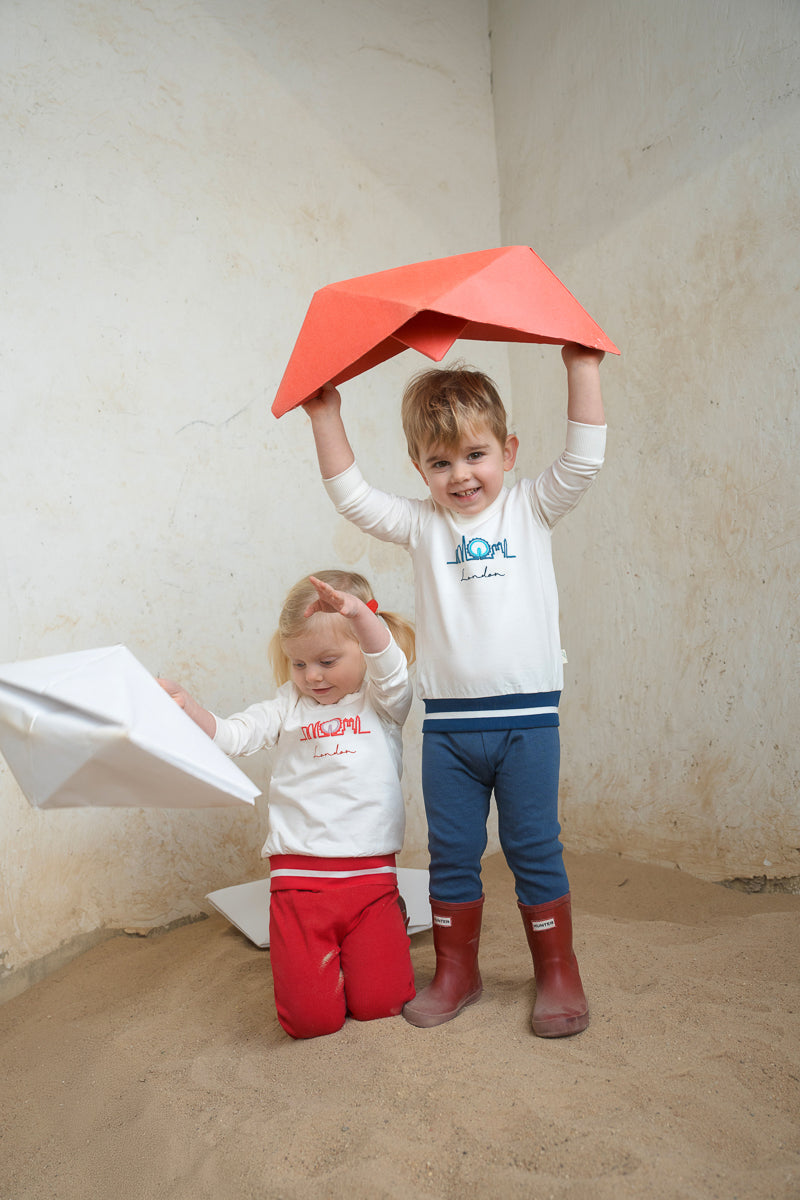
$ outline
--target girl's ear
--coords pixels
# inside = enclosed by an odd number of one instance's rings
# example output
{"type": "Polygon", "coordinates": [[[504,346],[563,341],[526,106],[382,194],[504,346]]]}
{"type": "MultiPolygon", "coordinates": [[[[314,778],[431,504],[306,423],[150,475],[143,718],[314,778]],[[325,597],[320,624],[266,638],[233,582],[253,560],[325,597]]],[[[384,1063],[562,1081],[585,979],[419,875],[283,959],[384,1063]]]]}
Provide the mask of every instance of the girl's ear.
{"type": "Polygon", "coordinates": [[[506,440],[503,452],[503,464],[505,473],[512,470],[515,464],[517,454],[519,446],[519,438],[515,435],[509,435],[506,440]]]}

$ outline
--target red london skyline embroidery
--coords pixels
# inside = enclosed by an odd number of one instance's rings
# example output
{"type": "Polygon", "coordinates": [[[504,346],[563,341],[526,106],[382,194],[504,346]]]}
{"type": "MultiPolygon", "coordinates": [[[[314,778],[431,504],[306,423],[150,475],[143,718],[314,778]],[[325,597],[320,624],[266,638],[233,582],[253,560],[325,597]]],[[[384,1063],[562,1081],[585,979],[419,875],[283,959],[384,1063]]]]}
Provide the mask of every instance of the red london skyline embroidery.
{"type": "Polygon", "coordinates": [[[348,732],[357,735],[367,735],[372,732],[367,729],[363,729],[361,725],[360,716],[348,717],[347,718],[334,717],[324,721],[317,721],[301,727],[301,742],[327,737],[339,737],[348,732]]]}

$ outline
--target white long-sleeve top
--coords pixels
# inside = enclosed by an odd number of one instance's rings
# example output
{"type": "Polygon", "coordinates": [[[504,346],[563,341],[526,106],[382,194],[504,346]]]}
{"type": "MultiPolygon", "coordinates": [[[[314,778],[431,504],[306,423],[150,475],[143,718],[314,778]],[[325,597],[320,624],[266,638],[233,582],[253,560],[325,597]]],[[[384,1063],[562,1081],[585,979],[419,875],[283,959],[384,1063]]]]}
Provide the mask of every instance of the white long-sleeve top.
{"type": "Polygon", "coordinates": [[[269,791],[269,833],[261,854],[265,857],[276,854],[310,855],[322,858],[350,858],[397,853],[402,847],[405,824],[404,804],[400,782],[402,773],[402,727],[410,708],[412,693],[406,658],[393,639],[386,649],[376,654],[365,654],[366,674],[360,690],[329,706],[302,695],[291,681],[281,687],[273,700],[257,703],[227,719],[216,718],[215,742],[228,755],[249,755],[264,747],[277,747],[269,791]]]}
{"type": "Polygon", "coordinates": [[[534,481],[524,479],[503,491],[487,509],[474,517],[459,516],[429,500],[415,500],[387,494],[366,484],[356,464],[324,484],[338,511],[371,536],[403,545],[412,556],[415,579],[415,608],[419,694],[425,700],[482,698],[561,692],[563,676],[558,617],[558,598],[551,551],[551,531],[558,521],[577,504],[598,473],[604,458],[606,427],[568,422],[565,451],[534,481]]]}

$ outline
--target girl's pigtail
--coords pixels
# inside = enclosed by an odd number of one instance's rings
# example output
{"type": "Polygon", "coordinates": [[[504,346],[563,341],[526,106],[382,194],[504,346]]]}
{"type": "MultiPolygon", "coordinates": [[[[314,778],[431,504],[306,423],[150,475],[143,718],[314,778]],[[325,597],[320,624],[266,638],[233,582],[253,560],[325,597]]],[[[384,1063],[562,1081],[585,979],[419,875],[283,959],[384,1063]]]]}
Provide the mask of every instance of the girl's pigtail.
{"type": "Polygon", "coordinates": [[[279,687],[288,682],[291,677],[289,660],[283,648],[280,630],[276,630],[269,643],[267,653],[275,681],[279,687]]]}
{"type": "Polygon", "coordinates": [[[406,657],[409,667],[415,660],[415,631],[413,625],[400,615],[390,612],[378,611],[377,615],[383,620],[392,636],[406,657]]]}

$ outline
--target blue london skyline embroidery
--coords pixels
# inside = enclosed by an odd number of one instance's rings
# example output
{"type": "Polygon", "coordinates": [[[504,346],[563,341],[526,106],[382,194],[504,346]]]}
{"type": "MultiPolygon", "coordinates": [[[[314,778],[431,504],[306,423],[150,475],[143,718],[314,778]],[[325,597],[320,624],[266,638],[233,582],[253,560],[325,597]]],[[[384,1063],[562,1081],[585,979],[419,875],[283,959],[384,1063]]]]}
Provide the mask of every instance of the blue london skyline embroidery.
{"type": "Polygon", "coordinates": [[[484,562],[493,560],[497,557],[505,559],[516,558],[514,554],[509,554],[506,539],[491,544],[487,539],[479,537],[472,538],[468,541],[463,535],[460,544],[456,547],[454,560],[448,560],[448,565],[460,565],[466,562],[484,562]]]}

